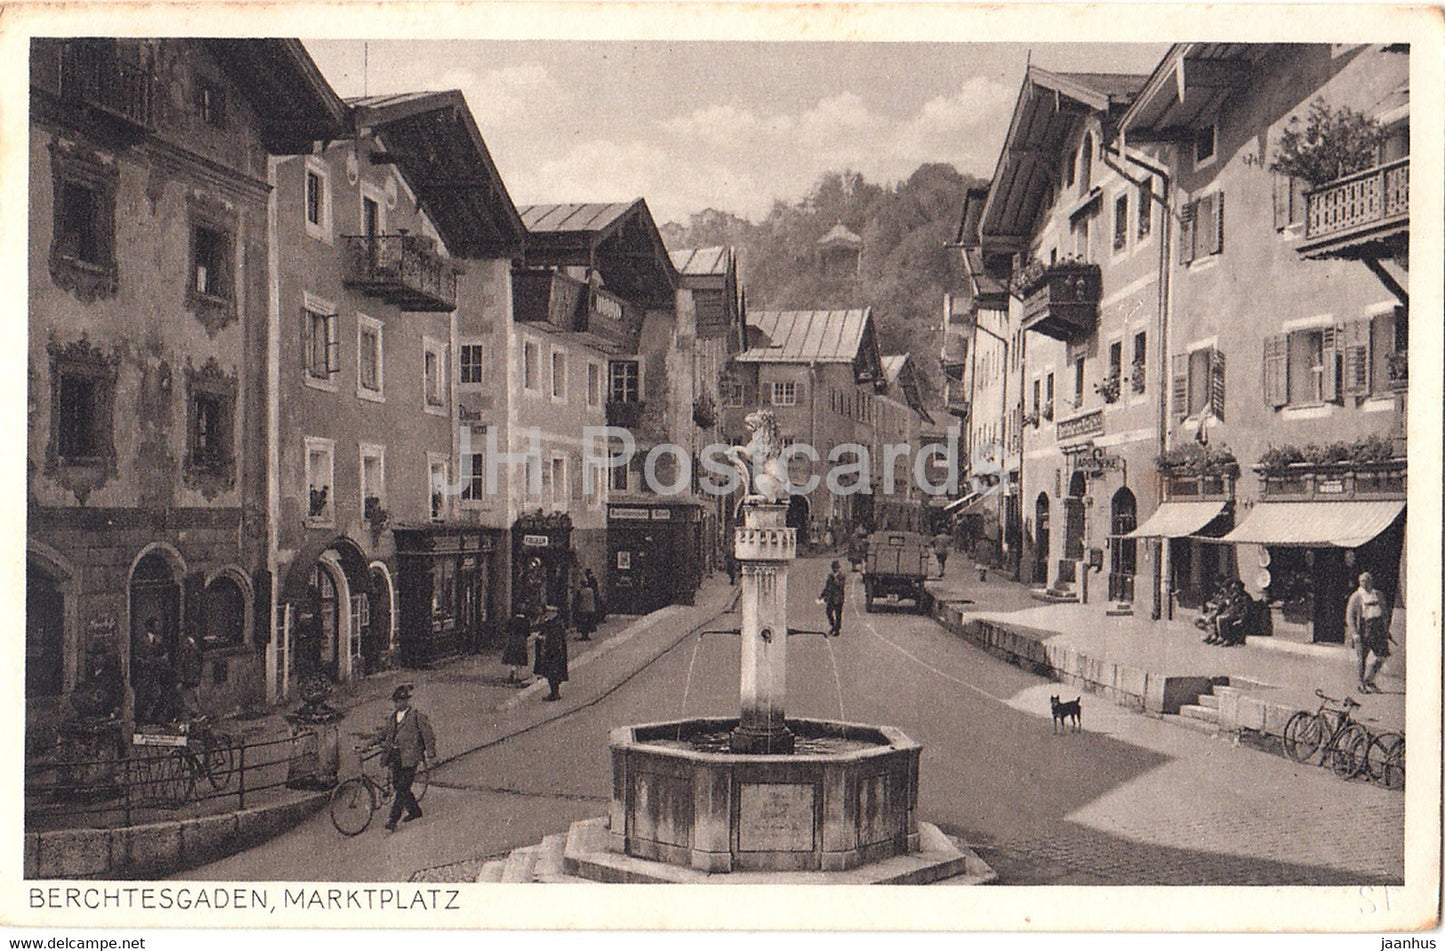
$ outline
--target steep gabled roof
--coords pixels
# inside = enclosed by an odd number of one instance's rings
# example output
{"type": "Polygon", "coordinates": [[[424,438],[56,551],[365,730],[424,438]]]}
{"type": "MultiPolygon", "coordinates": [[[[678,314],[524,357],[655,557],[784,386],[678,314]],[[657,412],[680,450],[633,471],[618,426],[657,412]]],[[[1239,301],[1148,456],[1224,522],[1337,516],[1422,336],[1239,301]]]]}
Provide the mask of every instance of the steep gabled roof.
{"type": "Polygon", "coordinates": [[[438,230],[451,254],[461,257],[499,257],[521,253],[525,228],[459,89],[440,92],[416,92],[349,99],[357,128],[378,134],[387,151],[372,154],[370,161],[395,163],[438,230]]]}
{"type": "Polygon", "coordinates": [[[871,318],[870,309],[845,310],[761,311],[749,314],[747,320],[748,348],[735,359],[741,362],[776,363],[846,363],[855,361],[859,356],[871,318]]]}
{"type": "Polygon", "coordinates": [[[1212,119],[1225,99],[1250,81],[1252,63],[1275,52],[1278,44],[1183,43],[1172,46],[1146,81],[1120,120],[1119,126],[1126,137],[1141,140],[1171,138],[1212,119]]]}
{"type": "Polygon", "coordinates": [[[263,141],[272,154],[298,154],[310,151],[313,142],[338,138],[347,132],[347,107],[326,80],[300,41],[295,39],[209,39],[202,42],[247,98],[256,113],[263,141]]]}
{"type": "Polygon", "coordinates": [[[841,246],[851,248],[859,248],[862,244],[862,238],[839,222],[816,243],[821,247],[841,246]]]}
{"type": "Polygon", "coordinates": [[[527,266],[586,266],[599,272],[607,286],[627,298],[670,304],[672,291],[679,286],[680,276],[668,253],[644,199],[639,198],[627,203],[561,203],[524,206],[518,210],[529,233],[525,255],[527,266]]]}

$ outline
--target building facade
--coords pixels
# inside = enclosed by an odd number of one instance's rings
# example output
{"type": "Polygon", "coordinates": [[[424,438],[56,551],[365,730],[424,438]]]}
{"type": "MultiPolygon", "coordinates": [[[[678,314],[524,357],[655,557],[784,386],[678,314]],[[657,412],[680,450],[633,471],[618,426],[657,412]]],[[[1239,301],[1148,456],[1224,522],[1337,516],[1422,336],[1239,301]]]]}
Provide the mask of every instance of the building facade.
{"type": "Polygon", "coordinates": [[[62,702],[99,670],[118,668],[127,685],[120,717],[135,720],[132,654],[151,623],[170,657],[183,634],[195,635],[203,657],[199,701],[206,709],[231,709],[265,702],[274,565],[269,564],[267,425],[270,311],[268,215],[274,208],[267,156],[298,154],[342,130],[345,110],[297,41],[107,40],[34,40],[31,51],[29,367],[26,686],[28,731],[50,735],[69,713],[62,702]]]}

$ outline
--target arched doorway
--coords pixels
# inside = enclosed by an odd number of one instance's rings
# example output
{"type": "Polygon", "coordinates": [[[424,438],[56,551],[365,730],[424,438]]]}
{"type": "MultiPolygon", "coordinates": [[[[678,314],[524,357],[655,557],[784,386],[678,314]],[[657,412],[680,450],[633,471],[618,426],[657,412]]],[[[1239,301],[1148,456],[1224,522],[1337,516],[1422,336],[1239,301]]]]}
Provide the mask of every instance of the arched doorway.
{"type": "Polygon", "coordinates": [[[1041,492],[1036,499],[1033,580],[1039,583],[1046,583],[1048,579],[1048,565],[1050,546],[1050,506],[1047,494],[1041,492]]]}
{"type": "Polygon", "coordinates": [[[163,549],[154,549],[143,555],[132,568],[129,586],[130,619],[130,682],[135,698],[135,715],[137,722],[159,722],[167,716],[172,699],[164,688],[180,627],[181,588],[177,578],[183,575],[183,568],[175,567],[163,549]],[[153,627],[159,640],[153,649],[146,645],[147,631],[153,627]]]}
{"type": "Polygon", "coordinates": [[[1113,496],[1111,502],[1111,544],[1109,584],[1109,600],[1132,603],[1134,596],[1134,578],[1137,568],[1137,539],[1123,537],[1137,528],[1137,502],[1131,490],[1126,487],[1118,490],[1113,496]]]}
{"type": "Polygon", "coordinates": [[[319,561],[313,565],[308,581],[306,595],[297,619],[295,658],[298,677],[302,679],[320,674],[334,680],[339,679],[340,631],[340,602],[338,581],[331,566],[319,561]]]}
{"type": "Polygon", "coordinates": [[[63,689],[64,653],[64,595],[60,583],[33,560],[27,559],[26,585],[25,695],[27,700],[60,695],[63,689]]]}
{"type": "Polygon", "coordinates": [[[1066,560],[1078,561],[1083,559],[1085,516],[1083,497],[1086,493],[1086,480],[1082,472],[1075,472],[1071,478],[1069,486],[1069,495],[1063,500],[1065,521],[1064,530],[1064,541],[1062,557],[1066,560]]]}
{"type": "Polygon", "coordinates": [[[368,582],[362,619],[361,654],[364,665],[364,673],[370,674],[383,669],[392,650],[392,588],[390,576],[385,566],[380,563],[373,563],[368,569],[368,582]]]}

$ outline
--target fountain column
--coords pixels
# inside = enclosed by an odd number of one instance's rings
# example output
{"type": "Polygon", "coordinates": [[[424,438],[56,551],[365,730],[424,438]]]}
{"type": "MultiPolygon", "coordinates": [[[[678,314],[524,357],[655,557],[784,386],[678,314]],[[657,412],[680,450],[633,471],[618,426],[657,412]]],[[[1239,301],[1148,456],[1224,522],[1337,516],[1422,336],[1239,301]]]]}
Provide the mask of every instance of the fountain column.
{"type": "Polygon", "coordinates": [[[785,724],[787,625],[787,595],[789,564],[796,554],[796,530],[785,526],[787,505],[750,500],[743,503],[744,524],[735,530],[735,554],[740,568],[741,652],[741,686],[739,726],[731,733],[730,745],[732,752],[754,754],[792,754],[795,739],[785,724]]]}

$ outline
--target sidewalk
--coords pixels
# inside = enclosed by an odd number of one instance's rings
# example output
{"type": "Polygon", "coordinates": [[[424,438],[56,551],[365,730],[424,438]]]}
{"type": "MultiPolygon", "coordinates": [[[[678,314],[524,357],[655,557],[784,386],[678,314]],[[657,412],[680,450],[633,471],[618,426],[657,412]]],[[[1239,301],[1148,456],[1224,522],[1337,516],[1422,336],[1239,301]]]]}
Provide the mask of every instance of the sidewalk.
{"type": "Polygon", "coordinates": [[[1253,636],[1243,646],[1228,648],[1205,645],[1191,619],[1152,620],[1145,616],[1106,616],[1106,604],[1042,604],[1029,597],[1027,587],[1010,581],[978,583],[965,558],[948,576],[928,582],[936,617],[949,628],[994,650],[1045,669],[1054,676],[1110,695],[1118,702],[1165,714],[1180,713],[1180,708],[1198,704],[1200,695],[1216,696],[1219,730],[1231,733],[1246,729],[1277,736],[1294,711],[1319,707],[1316,688],[1335,698],[1351,697],[1362,705],[1355,715],[1373,732],[1404,731],[1404,666],[1392,657],[1377,679],[1382,693],[1363,695],[1356,692],[1356,654],[1342,645],[1307,645],[1253,636]]]}

